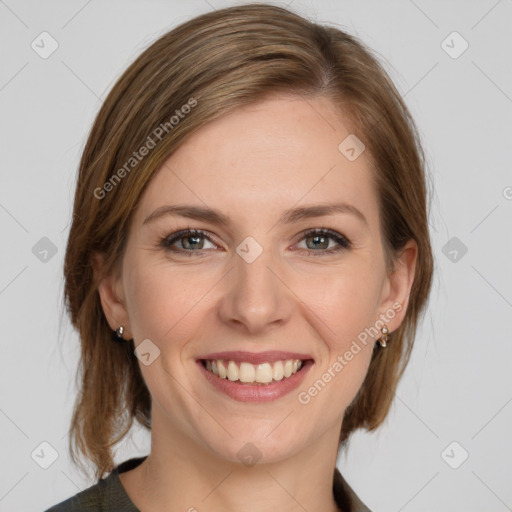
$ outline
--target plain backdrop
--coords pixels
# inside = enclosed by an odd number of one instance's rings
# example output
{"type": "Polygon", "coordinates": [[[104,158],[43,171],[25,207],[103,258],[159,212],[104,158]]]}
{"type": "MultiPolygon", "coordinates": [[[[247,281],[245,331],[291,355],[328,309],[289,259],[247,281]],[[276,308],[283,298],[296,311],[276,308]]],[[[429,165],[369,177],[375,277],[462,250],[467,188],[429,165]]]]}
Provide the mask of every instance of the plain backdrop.
{"type": "MultiPolygon", "coordinates": [[[[333,23],[359,37],[377,52],[414,115],[423,139],[435,188],[430,219],[437,270],[430,304],[418,336],[415,349],[386,424],[375,433],[356,432],[346,453],[341,453],[337,464],[360,497],[376,512],[483,512],[512,510],[512,336],[512,170],[512,0],[450,1],[397,0],[393,1],[294,1],[290,8],[320,22],[333,23]]],[[[0,222],[1,229],[0,302],[0,512],[39,512],[89,486],[71,464],[67,450],[69,420],[76,391],[74,382],[79,345],[62,307],[62,267],[78,162],[89,130],[103,99],[123,70],[157,37],[194,15],[235,4],[219,0],[169,1],[37,1],[1,0],[0,5],[0,131],[1,151],[0,222]]],[[[135,428],[132,437],[119,446],[116,461],[149,453],[149,435],[135,428]]]]}

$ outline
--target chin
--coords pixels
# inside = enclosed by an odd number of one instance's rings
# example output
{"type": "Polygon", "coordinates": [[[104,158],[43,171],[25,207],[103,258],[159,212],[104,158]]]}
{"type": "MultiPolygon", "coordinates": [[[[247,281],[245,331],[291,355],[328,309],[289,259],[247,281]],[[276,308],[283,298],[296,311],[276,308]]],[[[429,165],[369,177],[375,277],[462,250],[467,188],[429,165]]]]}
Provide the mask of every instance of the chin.
{"type": "Polygon", "coordinates": [[[206,441],[212,451],[219,457],[233,463],[242,464],[249,467],[255,464],[265,464],[276,463],[287,459],[292,456],[300,450],[301,440],[297,438],[291,438],[289,430],[285,429],[278,433],[280,427],[276,427],[282,419],[278,419],[270,429],[267,421],[263,427],[254,426],[250,429],[238,430],[244,434],[231,436],[226,435],[221,438],[211,439],[206,441]],[[272,432],[269,436],[268,432],[272,432]]]}

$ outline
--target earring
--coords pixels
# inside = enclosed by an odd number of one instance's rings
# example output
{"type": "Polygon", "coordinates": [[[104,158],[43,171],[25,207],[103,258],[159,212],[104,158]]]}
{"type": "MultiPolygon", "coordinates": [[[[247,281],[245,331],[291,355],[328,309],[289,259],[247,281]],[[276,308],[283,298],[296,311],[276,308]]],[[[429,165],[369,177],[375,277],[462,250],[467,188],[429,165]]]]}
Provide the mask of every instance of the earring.
{"type": "Polygon", "coordinates": [[[389,331],[387,326],[385,325],[384,325],[381,330],[382,332],[382,336],[378,341],[379,344],[381,348],[386,348],[387,344],[387,343],[389,340],[389,331]]]}
{"type": "Polygon", "coordinates": [[[117,330],[113,331],[113,340],[119,342],[123,342],[125,341],[122,336],[124,331],[124,330],[123,326],[120,326],[117,330]]]}

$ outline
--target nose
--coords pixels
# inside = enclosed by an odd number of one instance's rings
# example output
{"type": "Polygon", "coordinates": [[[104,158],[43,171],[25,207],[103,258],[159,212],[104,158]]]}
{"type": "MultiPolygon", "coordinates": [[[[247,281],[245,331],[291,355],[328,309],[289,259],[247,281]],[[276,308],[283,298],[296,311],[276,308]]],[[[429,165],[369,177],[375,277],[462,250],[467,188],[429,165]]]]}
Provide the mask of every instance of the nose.
{"type": "Polygon", "coordinates": [[[223,294],[220,312],[222,320],[246,332],[254,335],[283,324],[288,321],[292,308],[293,295],[286,285],[279,269],[276,256],[269,250],[265,249],[254,261],[250,262],[236,252],[233,257],[233,267],[228,276],[225,293],[223,294]]]}

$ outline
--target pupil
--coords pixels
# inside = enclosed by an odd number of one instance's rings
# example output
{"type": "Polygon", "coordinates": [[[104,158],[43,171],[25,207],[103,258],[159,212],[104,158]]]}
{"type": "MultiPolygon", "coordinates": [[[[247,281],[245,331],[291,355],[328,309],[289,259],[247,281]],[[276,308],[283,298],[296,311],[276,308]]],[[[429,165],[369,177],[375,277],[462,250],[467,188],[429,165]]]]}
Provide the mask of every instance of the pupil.
{"type": "Polygon", "coordinates": [[[325,241],[327,237],[320,235],[316,235],[311,238],[314,240],[314,247],[319,247],[319,245],[317,242],[320,240],[322,240],[322,242],[320,242],[321,248],[323,249],[327,248],[325,241]]]}
{"type": "MultiPolygon", "coordinates": [[[[195,243],[200,242],[201,238],[202,237],[198,235],[194,235],[192,236],[186,237],[186,245],[190,246],[187,248],[190,248],[191,244],[190,245],[190,240],[197,242],[195,243]]],[[[201,246],[200,249],[202,246],[201,244],[201,246]]]]}

